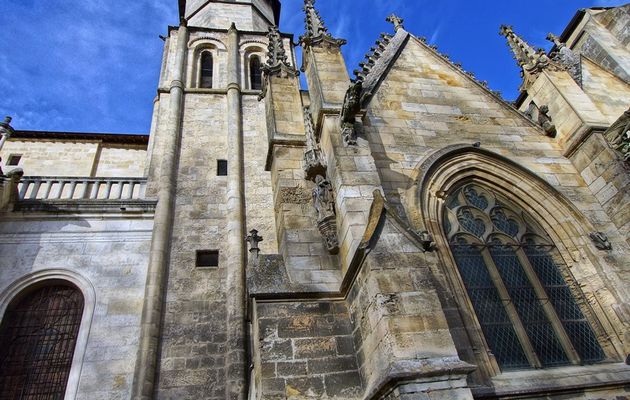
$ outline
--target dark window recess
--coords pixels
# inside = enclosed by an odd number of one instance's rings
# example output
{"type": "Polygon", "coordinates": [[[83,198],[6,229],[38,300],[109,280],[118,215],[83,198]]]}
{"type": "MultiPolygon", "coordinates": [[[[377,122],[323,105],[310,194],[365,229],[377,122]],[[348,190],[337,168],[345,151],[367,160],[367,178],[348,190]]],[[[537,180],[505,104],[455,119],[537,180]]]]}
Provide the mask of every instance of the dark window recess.
{"type": "Polygon", "coordinates": [[[20,161],[22,156],[20,155],[10,155],[9,157],[6,165],[11,166],[16,166],[18,165],[20,161]]]}
{"type": "Polygon", "coordinates": [[[253,56],[250,60],[250,81],[252,90],[262,90],[262,72],[260,58],[257,56],[253,56]]]}
{"type": "Polygon", "coordinates": [[[228,174],[228,165],[227,160],[217,160],[217,176],[227,176],[228,174]]]}
{"type": "Polygon", "coordinates": [[[211,53],[206,51],[202,53],[201,58],[201,65],[200,88],[213,88],[213,57],[211,53]]]}
{"type": "Polygon", "coordinates": [[[78,289],[60,283],[40,288],[28,294],[9,306],[0,327],[0,399],[17,399],[26,400],[49,399],[63,399],[70,371],[83,311],[83,296],[78,289]]]}
{"type": "Polygon", "coordinates": [[[198,250],[196,254],[196,267],[218,267],[219,261],[219,250],[198,250]]]}

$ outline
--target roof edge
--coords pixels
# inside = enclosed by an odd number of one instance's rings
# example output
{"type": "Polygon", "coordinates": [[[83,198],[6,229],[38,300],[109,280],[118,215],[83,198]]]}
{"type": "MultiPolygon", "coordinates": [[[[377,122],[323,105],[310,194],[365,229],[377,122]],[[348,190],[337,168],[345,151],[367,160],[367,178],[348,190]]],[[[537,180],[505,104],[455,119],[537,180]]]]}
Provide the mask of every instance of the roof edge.
{"type": "Polygon", "coordinates": [[[130,144],[143,145],[147,145],[149,141],[149,135],[145,134],[126,134],[104,133],[67,132],[49,131],[16,130],[14,134],[10,137],[17,139],[43,139],[66,140],[94,140],[106,143],[130,144]]]}

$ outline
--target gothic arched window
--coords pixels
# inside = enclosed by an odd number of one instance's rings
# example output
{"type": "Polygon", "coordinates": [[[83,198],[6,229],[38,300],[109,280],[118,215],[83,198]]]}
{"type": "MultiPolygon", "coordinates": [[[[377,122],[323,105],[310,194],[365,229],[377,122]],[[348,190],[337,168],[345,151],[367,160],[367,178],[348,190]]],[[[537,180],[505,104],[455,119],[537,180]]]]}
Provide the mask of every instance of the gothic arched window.
{"type": "Polygon", "coordinates": [[[200,88],[213,88],[213,57],[211,51],[205,51],[201,53],[200,68],[200,88]]]}
{"type": "Polygon", "coordinates": [[[555,245],[541,227],[524,211],[505,198],[475,184],[468,184],[451,194],[445,204],[444,228],[458,269],[486,341],[500,368],[505,370],[548,367],[573,364],[600,362],[605,356],[590,325],[576,301],[559,268],[562,263],[555,245]]]}
{"type": "Polygon", "coordinates": [[[262,75],[261,62],[259,56],[252,56],[249,63],[250,81],[250,88],[253,90],[262,90],[262,75]]]}
{"type": "Polygon", "coordinates": [[[56,282],[31,291],[17,298],[7,309],[0,326],[0,399],[18,399],[22,400],[47,399],[63,399],[70,371],[83,311],[84,301],[82,293],[75,287],[68,284],[56,282]]]}

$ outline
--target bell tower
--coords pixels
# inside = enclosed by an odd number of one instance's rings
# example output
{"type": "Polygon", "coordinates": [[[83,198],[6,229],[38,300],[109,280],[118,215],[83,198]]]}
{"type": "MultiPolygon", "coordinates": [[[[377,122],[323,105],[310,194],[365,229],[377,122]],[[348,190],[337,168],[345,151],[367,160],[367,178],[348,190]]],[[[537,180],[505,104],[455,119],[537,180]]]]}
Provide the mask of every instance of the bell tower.
{"type": "Polygon", "coordinates": [[[279,24],[280,8],[280,0],[179,0],[179,6],[180,18],[184,18],[188,21],[188,25],[192,27],[200,27],[212,29],[227,29],[233,22],[239,30],[246,31],[266,31],[270,26],[279,24]]]}

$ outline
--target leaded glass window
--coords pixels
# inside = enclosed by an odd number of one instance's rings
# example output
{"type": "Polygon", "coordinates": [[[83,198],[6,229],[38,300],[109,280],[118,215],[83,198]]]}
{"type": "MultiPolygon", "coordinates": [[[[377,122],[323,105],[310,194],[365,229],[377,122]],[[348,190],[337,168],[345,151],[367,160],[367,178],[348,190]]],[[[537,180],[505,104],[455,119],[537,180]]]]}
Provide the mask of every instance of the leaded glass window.
{"type": "Polygon", "coordinates": [[[257,56],[252,56],[250,60],[249,66],[250,78],[250,88],[253,90],[262,90],[262,71],[260,58],[257,56]]]}
{"type": "Polygon", "coordinates": [[[53,284],[32,291],[9,306],[0,325],[0,400],[60,400],[64,398],[83,310],[83,297],[80,291],[71,285],[53,284]]]}
{"type": "Polygon", "coordinates": [[[549,367],[571,364],[592,363],[603,360],[605,356],[592,328],[577,303],[559,268],[561,260],[551,239],[537,223],[524,211],[505,198],[475,184],[468,184],[452,194],[445,203],[444,226],[456,264],[488,346],[503,370],[549,367]]]}
{"type": "Polygon", "coordinates": [[[204,51],[201,55],[201,62],[200,85],[201,88],[213,88],[213,58],[212,53],[208,51],[204,51]]]}

